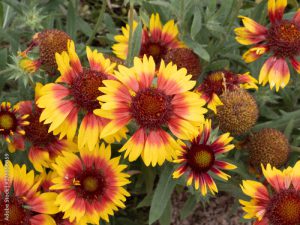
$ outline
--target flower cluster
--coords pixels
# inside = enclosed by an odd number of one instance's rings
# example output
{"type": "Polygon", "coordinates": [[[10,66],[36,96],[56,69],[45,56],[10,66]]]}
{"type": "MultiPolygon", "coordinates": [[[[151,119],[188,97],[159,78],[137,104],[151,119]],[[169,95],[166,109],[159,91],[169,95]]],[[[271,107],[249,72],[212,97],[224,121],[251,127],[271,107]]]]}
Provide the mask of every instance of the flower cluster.
{"type": "MultiPolygon", "coordinates": [[[[246,219],[255,219],[255,225],[300,225],[300,162],[282,171],[273,166],[284,166],[289,157],[289,144],[284,134],[273,128],[251,133],[259,117],[259,110],[255,99],[247,89],[258,89],[258,83],[264,85],[269,82],[272,89],[275,85],[277,91],[286,86],[291,76],[286,58],[299,73],[300,65],[296,58],[300,52],[300,11],[290,20],[283,19],[284,10],[287,4],[286,0],[268,0],[268,11],[271,25],[267,28],[246,17],[241,16],[244,27],[235,28],[237,42],[246,45],[255,45],[242,56],[247,63],[255,61],[265,53],[273,54],[262,66],[258,81],[247,72],[239,73],[226,68],[209,72],[198,82],[202,69],[198,56],[181,41],[178,25],[172,19],[163,25],[158,13],[152,14],[149,21],[142,29],[140,50],[130,66],[86,45],[86,60],[79,54],[78,47],[68,34],[59,30],[46,30],[36,34],[26,50],[20,53],[20,68],[31,74],[43,69],[50,78],[43,84],[31,79],[35,90],[35,97],[15,103],[2,102],[0,110],[0,137],[12,156],[18,151],[28,152],[28,160],[32,165],[20,165],[13,160],[0,161],[0,224],[11,225],[23,224],[34,225],[76,225],[99,224],[102,219],[107,222],[120,209],[125,208],[125,202],[130,196],[130,172],[125,170],[133,166],[159,167],[165,164],[172,165],[172,182],[187,186],[202,197],[216,194],[224,182],[240,174],[234,172],[238,169],[234,162],[235,146],[245,145],[248,149],[249,169],[253,166],[265,177],[265,183],[249,180],[242,181],[241,189],[251,200],[240,200],[246,219]],[[39,48],[39,59],[32,59],[29,54],[35,46],[39,48]]],[[[133,21],[132,26],[123,27],[121,36],[116,34],[112,52],[122,60],[127,60],[131,33],[136,31],[139,22],[133,21]]]]}

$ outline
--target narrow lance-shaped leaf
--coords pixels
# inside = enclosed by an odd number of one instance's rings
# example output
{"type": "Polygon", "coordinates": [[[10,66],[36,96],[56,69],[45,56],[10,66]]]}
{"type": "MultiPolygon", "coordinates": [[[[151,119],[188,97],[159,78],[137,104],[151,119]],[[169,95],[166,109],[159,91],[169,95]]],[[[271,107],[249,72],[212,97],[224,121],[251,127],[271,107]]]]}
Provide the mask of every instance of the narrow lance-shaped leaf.
{"type": "Polygon", "coordinates": [[[172,178],[173,168],[171,164],[166,164],[161,174],[156,190],[155,190],[150,209],[149,218],[149,224],[153,223],[161,217],[171,197],[171,195],[176,184],[176,181],[172,178]]]}

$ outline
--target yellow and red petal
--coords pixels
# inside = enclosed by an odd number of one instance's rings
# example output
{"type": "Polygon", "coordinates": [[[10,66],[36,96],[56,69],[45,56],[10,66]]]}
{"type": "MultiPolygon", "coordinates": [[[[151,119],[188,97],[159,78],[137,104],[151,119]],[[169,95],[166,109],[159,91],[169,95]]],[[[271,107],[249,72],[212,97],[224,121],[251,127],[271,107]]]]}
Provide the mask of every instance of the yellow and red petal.
{"type": "Polygon", "coordinates": [[[12,184],[12,182],[14,178],[14,169],[12,164],[9,160],[5,160],[3,165],[2,161],[0,161],[0,192],[3,193],[4,193],[5,189],[5,187],[10,188],[12,184]]]}
{"type": "Polygon", "coordinates": [[[49,152],[44,149],[42,149],[38,147],[32,146],[29,151],[28,157],[30,161],[33,165],[35,169],[39,172],[43,172],[44,171],[44,167],[49,167],[49,163],[48,165],[49,159],[49,152]]]}
{"type": "Polygon", "coordinates": [[[244,27],[252,34],[254,34],[258,36],[261,35],[266,35],[268,31],[267,28],[261,25],[248,17],[243,16],[239,16],[240,19],[241,17],[244,27]]]}
{"type": "MultiPolygon", "coordinates": [[[[119,43],[117,43],[112,46],[113,52],[117,57],[121,59],[126,60],[128,52],[128,47],[130,27],[127,23],[126,27],[122,27],[122,35],[117,35],[113,38],[119,43]]],[[[133,32],[134,32],[138,24],[135,20],[133,23],[133,32]]]]}
{"type": "Polygon", "coordinates": [[[56,62],[58,67],[58,71],[60,72],[61,76],[56,79],[56,82],[62,82],[66,83],[71,84],[74,79],[78,76],[75,70],[71,67],[70,62],[70,58],[67,52],[63,51],[61,54],[57,53],[55,55],[56,62]]]}
{"type": "Polygon", "coordinates": [[[257,220],[252,224],[255,225],[269,225],[270,224],[269,219],[268,220],[265,216],[262,220],[257,220]]]}
{"type": "Polygon", "coordinates": [[[284,11],[287,5],[287,0],[268,0],[268,12],[269,18],[272,23],[275,23],[277,21],[281,21],[284,13],[284,11]]]}
{"type": "Polygon", "coordinates": [[[294,57],[292,57],[290,58],[291,64],[293,67],[297,72],[298,73],[300,73],[300,62],[294,57]]]}
{"type": "Polygon", "coordinates": [[[191,121],[193,121],[199,125],[203,123],[204,119],[201,115],[205,114],[208,111],[204,108],[203,107],[205,103],[206,102],[202,99],[200,97],[197,93],[193,92],[183,92],[185,93],[181,93],[174,96],[171,102],[173,107],[173,111],[177,116],[185,119],[191,121]]]}
{"type": "Polygon", "coordinates": [[[168,122],[168,126],[172,133],[177,137],[184,140],[191,140],[197,136],[198,134],[198,129],[190,122],[186,120],[182,119],[178,117],[173,116],[168,122]]]}
{"type": "Polygon", "coordinates": [[[144,161],[146,166],[150,165],[155,166],[156,164],[161,165],[163,164],[165,160],[166,160],[170,161],[176,157],[176,152],[175,152],[178,147],[176,147],[176,143],[174,139],[164,131],[162,130],[158,130],[156,131],[150,131],[145,142],[144,150],[142,153],[142,157],[144,161]]]}
{"type": "Polygon", "coordinates": [[[19,150],[24,151],[25,149],[25,143],[24,136],[22,135],[17,134],[12,137],[11,143],[8,143],[8,148],[9,152],[13,153],[14,152],[17,150],[19,150]]]}
{"type": "Polygon", "coordinates": [[[136,78],[139,84],[139,88],[147,88],[151,87],[155,74],[155,68],[156,68],[154,60],[152,56],[149,57],[149,60],[145,54],[142,60],[140,58],[136,57],[134,59],[134,65],[133,69],[136,75],[136,78]]]}
{"type": "Polygon", "coordinates": [[[152,38],[154,42],[159,42],[161,37],[162,29],[162,25],[160,19],[160,17],[158,13],[154,14],[152,14],[150,18],[149,27],[150,32],[151,34],[151,38],[152,38]]]}
{"type": "MultiPolygon", "coordinates": [[[[54,135],[58,135],[59,133],[59,139],[61,139],[66,136],[67,136],[68,140],[72,141],[76,133],[77,128],[78,112],[79,111],[77,108],[73,108],[71,112],[69,113],[65,119],[53,132],[54,135]]],[[[51,126],[53,124],[52,122],[51,126]]],[[[50,125],[50,127],[49,130],[51,127],[50,125]]]]}
{"type": "Polygon", "coordinates": [[[54,202],[55,202],[57,195],[57,193],[53,192],[46,192],[48,193],[43,193],[39,195],[29,199],[26,203],[28,204],[31,210],[39,213],[48,214],[55,214],[59,212],[59,210],[57,206],[55,206],[54,202]]]}
{"type": "Polygon", "coordinates": [[[215,162],[215,166],[221,169],[230,170],[236,169],[238,167],[230,163],[224,161],[216,160],[215,162]]]}
{"type": "Polygon", "coordinates": [[[216,115],[217,112],[217,107],[223,105],[223,104],[220,99],[218,95],[215,93],[214,92],[209,100],[208,102],[207,100],[207,108],[211,109],[216,115]]]}
{"type": "MultiPolygon", "coordinates": [[[[118,67],[118,71],[115,71],[114,75],[118,80],[122,82],[122,84],[116,81],[111,80],[102,82],[105,84],[113,87],[117,90],[118,90],[118,87],[123,87],[123,89],[125,88],[121,85],[123,84],[130,90],[134,90],[132,91],[137,92],[139,89],[139,83],[138,83],[136,75],[133,69],[132,68],[128,68],[122,65],[119,65],[118,67]]],[[[123,93],[124,94],[128,95],[128,90],[124,90],[123,93]]],[[[105,91],[105,88],[103,86],[100,90],[100,92],[103,88],[105,91]]],[[[111,90],[107,90],[110,91],[107,93],[111,93],[111,90]]],[[[108,92],[104,92],[102,93],[106,93],[108,92]]]]}
{"type": "Polygon", "coordinates": [[[215,140],[211,145],[211,147],[215,153],[215,154],[219,154],[232,150],[234,147],[234,145],[228,145],[233,139],[234,138],[230,136],[230,133],[224,133],[215,140]]]}
{"type": "Polygon", "coordinates": [[[86,145],[91,152],[95,147],[95,146],[99,141],[99,135],[103,127],[103,125],[102,118],[97,116],[92,113],[87,113],[84,117],[82,121],[79,129],[78,138],[78,143],[79,149],[82,149],[86,145]]]}
{"type": "Polygon", "coordinates": [[[86,52],[90,67],[91,70],[98,71],[107,74],[112,74],[114,69],[116,65],[116,63],[111,63],[110,59],[106,59],[103,55],[103,54],[98,52],[96,49],[92,51],[89,47],[86,47],[86,52]]]}
{"type": "MultiPolygon", "coordinates": [[[[187,170],[187,166],[185,164],[183,165],[182,165],[174,171],[172,175],[174,179],[176,179],[182,176],[187,170]]],[[[176,161],[175,159],[174,161],[176,161]]]]}
{"type": "Polygon", "coordinates": [[[128,124],[131,119],[131,118],[127,116],[125,117],[120,118],[110,121],[102,130],[100,136],[100,138],[104,138],[108,136],[112,135],[119,131],[128,124]]]}
{"type": "Polygon", "coordinates": [[[239,74],[238,77],[238,82],[240,83],[240,87],[246,89],[258,89],[257,83],[259,82],[255,79],[255,78],[251,76],[249,72],[247,72],[243,74],[239,74]]]}
{"type": "Polygon", "coordinates": [[[211,169],[211,173],[212,172],[222,179],[227,181],[231,176],[225,173],[216,167],[212,167],[211,169]]]}
{"type": "Polygon", "coordinates": [[[295,24],[300,24],[300,10],[299,8],[293,17],[293,22],[297,23],[295,24]]]}
{"type": "Polygon", "coordinates": [[[204,190],[208,189],[206,187],[206,184],[212,194],[215,195],[218,191],[216,184],[210,175],[206,173],[205,172],[201,178],[201,192],[204,197],[206,195],[206,191],[204,190]],[[205,185],[205,189],[204,187],[205,185]]]}
{"type": "Polygon", "coordinates": [[[57,225],[55,221],[50,215],[42,214],[37,214],[39,215],[35,215],[30,218],[30,225],[57,225]]]}
{"type": "Polygon", "coordinates": [[[237,42],[244,45],[248,45],[257,44],[265,40],[266,40],[266,34],[262,34],[258,35],[250,32],[246,27],[237,27],[239,28],[235,28],[234,31],[236,35],[237,36],[235,38],[237,42]]]}
{"type": "Polygon", "coordinates": [[[26,171],[26,167],[24,164],[21,168],[20,166],[16,164],[14,167],[14,177],[13,183],[14,191],[16,196],[23,196],[26,192],[30,190],[34,183],[34,173],[35,172],[31,171],[27,173],[26,171]]]}
{"type": "Polygon", "coordinates": [[[70,65],[77,75],[79,75],[83,70],[80,60],[75,50],[75,46],[74,41],[73,41],[69,39],[67,45],[68,53],[70,61],[70,65]]]}
{"type": "Polygon", "coordinates": [[[270,88],[272,89],[275,85],[276,89],[277,92],[281,86],[282,89],[283,88],[287,85],[290,79],[290,73],[288,65],[285,59],[281,58],[277,58],[274,62],[272,66],[269,71],[268,77],[269,77],[270,88]]]}
{"type": "Polygon", "coordinates": [[[269,51],[269,48],[266,46],[260,45],[262,46],[258,46],[250,48],[249,50],[244,53],[242,57],[243,59],[246,63],[250,63],[255,61],[261,57],[262,55],[268,51],[269,51]]]}
{"type": "Polygon", "coordinates": [[[299,191],[300,189],[300,172],[299,174],[300,168],[300,161],[298,161],[293,168],[293,171],[291,175],[292,182],[294,189],[299,191]]]}
{"type": "Polygon", "coordinates": [[[191,80],[192,75],[187,75],[187,70],[184,68],[177,70],[177,66],[172,64],[172,62],[170,62],[166,67],[164,61],[161,61],[161,62],[158,73],[157,74],[157,88],[164,91],[167,95],[172,95],[182,93],[190,90],[194,88],[196,81],[191,80]]]}
{"type": "Polygon", "coordinates": [[[177,25],[175,25],[174,20],[170,20],[163,26],[161,34],[161,41],[166,44],[167,44],[168,48],[180,48],[185,47],[184,43],[180,42],[178,39],[178,33],[179,33],[177,25]]]}
{"type": "Polygon", "coordinates": [[[240,204],[244,207],[241,208],[247,213],[244,216],[245,219],[250,219],[255,218],[259,219],[256,221],[260,221],[264,220],[264,217],[265,215],[268,202],[269,201],[261,201],[256,199],[252,199],[248,202],[243,200],[239,200],[240,204]]]}
{"type": "Polygon", "coordinates": [[[57,196],[55,203],[55,205],[58,205],[60,211],[64,212],[68,210],[72,207],[74,203],[76,198],[76,194],[74,190],[71,189],[67,189],[60,192],[57,196]]]}
{"type": "Polygon", "coordinates": [[[146,135],[144,129],[141,128],[137,130],[132,136],[122,147],[119,151],[121,152],[125,151],[125,153],[124,157],[126,158],[128,157],[130,162],[135,161],[141,154],[144,148],[147,136],[146,138],[146,135]]]}
{"type": "Polygon", "coordinates": [[[270,71],[273,66],[273,65],[276,60],[276,58],[274,57],[270,57],[270,58],[266,60],[262,67],[260,71],[259,78],[259,84],[266,85],[267,82],[268,84],[269,79],[269,75],[270,71]]]}
{"type": "Polygon", "coordinates": [[[259,182],[250,180],[243,180],[241,187],[241,188],[244,193],[245,194],[252,198],[260,200],[269,201],[269,194],[267,189],[264,185],[259,182]]]}
{"type": "MultiPolygon", "coordinates": [[[[274,167],[272,168],[270,164],[267,164],[266,169],[262,164],[262,171],[264,175],[264,176],[270,185],[278,192],[281,190],[286,189],[286,186],[290,186],[289,185],[291,181],[291,174],[284,174],[283,172],[279,170],[274,167]],[[288,175],[289,177],[290,178],[285,177],[288,175]]],[[[291,170],[288,172],[290,173],[293,171],[291,170]]]]}
{"type": "Polygon", "coordinates": [[[40,60],[33,60],[27,57],[25,58],[20,59],[19,64],[20,68],[26,72],[31,74],[34,73],[40,68],[41,64],[40,60]]]}
{"type": "Polygon", "coordinates": [[[22,101],[20,102],[16,105],[16,109],[17,107],[19,113],[22,115],[31,114],[32,112],[33,105],[33,101],[22,101]]]}

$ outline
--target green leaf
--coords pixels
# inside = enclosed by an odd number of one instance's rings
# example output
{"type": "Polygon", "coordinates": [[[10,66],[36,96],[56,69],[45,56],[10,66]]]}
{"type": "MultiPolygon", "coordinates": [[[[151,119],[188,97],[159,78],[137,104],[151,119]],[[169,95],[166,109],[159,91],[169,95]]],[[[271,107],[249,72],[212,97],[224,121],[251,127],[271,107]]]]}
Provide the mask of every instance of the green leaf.
{"type": "Polygon", "coordinates": [[[93,31],[90,25],[91,24],[89,24],[81,18],[79,16],[76,21],[77,21],[77,25],[80,31],[81,30],[85,35],[90,36],[92,35],[93,31]]]}
{"type": "Polygon", "coordinates": [[[233,7],[235,7],[235,4],[233,4],[237,1],[233,0],[228,0],[226,1],[222,1],[221,6],[218,11],[217,14],[219,14],[218,18],[222,23],[222,24],[226,25],[228,23],[228,19],[230,14],[232,11],[233,7]]]}
{"type": "Polygon", "coordinates": [[[170,225],[172,216],[172,207],[171,200],[169,200],[167,205],[160,219],[159,220],[160,225],[170,225]]]}
{"type": "Polygon", "coordinates": [[[200,9],[197,7],[196,6],[194,13],[193,21],[191,27],[191,35],[192,39],[194,39],[201,29],[202,25],[202,17],[200,9]]]}
{"type": "Polygon", "coordinates": [[[270,128],[283,129],[285,128],[287,123],[293,118],[294,120],[294,125],[295,127],[300,126],[300,110],[295,110],[297,111],[286,113],[282,113],[282,115],[280,115],[278,119],[261,123],[255,126],[253,129],[255,131],[265,128],[270,128]]]}
{"type": "Polygon", "coordinates": [[[183,220],[189,216],[194,210],[198,202],[197,197],[196,199],[196,195],[190,195],[189,198],[188,198],[180,212],[180,216],[181,220],[183,220]]]}
{"type": "Polygon", "coordinates": [[[67,19],[66,28],[66,32],[70,35],[73,40],[76,40],[76,26],[77,22],[76,20],[77,16],[72,1],[70,1],[68,7],[67,19]]]}
{"type": "Polygon", "coordinates": [[[4,25],[3,24],[4,18],[4,8],[2,3],[0,1],[0,26],[4,25]]]}
{"type": "Polygon", "coordinates": [[[221,60],[217,60],[209,64],[205,69],[206,71],[221,70],[229,67],[229,60],[223,59],[219,59],[221,60]]]}
{"type": "Polygon", "coordinates": [[[131,64],[132,66],[133,59],[134,57],[139,55],[140,47],[141,47],[142,29],[142,24],[140,21],[139,23],[135,30],[133,34],[132,41],[129,41],[129,47],[128,55],[126,60],[126,64],[130,66],[131,64]]]}
{"type": "Polygon", "coordinates": [[[189,37],[188,36],[184,36],[183,39],[184,43],[190,48],[193,49],[193,50],[199,57],[208,62],[210,61],[210,56],[209,54],[204,47],[200,44],[194,41],[189,37]]]}
{"type": "Polygon", "coordinates": [[[143,165],[142,168],[142,173],[145,177],[146,192],[149,194],[150,193],[154,190],[153,189],[154,184],[156,175],[155,170],[155,169],[151,167],[147,167],[143,165]]]}
{"type": "Polygon", "coordinates": [[[119,225],[142,225],[140,224],[135,222],[127,218],[116,218],[116,223],[114,224],[119,225]]]}
{"type": "Polygon", "coordinates": [[[176,184],[176,181],[172,179],[173,167],[171,164],[166,164],[161,174],[156,190],[155,190],[150,209],[149,218],[149,224],[151,224],[158,220],[162,215],[171,197],[171,195],[176,184]]]}
{"type": "Polygon", "coordinates": [[[284,133],[288,140],[290,139],[292,132],[294,128],[294,118],[292,118],[288,123],[284,131],[284,133]]]}
{"type": "Polygon", "coordinates": [[[138,208],[147,207],[151,205],[151,202],[153,198],[153,193],[148,193],[150,194],[147,194],[145,198],[138,204],[136,208],[138,208]]]}
{"type": "Polygon", "coordinates": [[[25,5],[15,0],[3,0],[1,1],[13,8],[18,14],[23,15],[23,11],[21,10],[24,6],[25,5]]]}

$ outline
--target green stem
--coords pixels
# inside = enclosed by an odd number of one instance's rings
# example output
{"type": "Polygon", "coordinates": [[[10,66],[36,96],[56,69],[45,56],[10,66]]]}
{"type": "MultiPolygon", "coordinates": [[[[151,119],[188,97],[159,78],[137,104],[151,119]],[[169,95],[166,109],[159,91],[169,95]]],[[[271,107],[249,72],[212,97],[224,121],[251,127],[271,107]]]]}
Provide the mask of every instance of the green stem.
{"type": "Polygon", "coordinates": [[[94,38],[101,23],[104,17],[104,15],[107,3],[106,0],[103,0],[103,3],[100,11],[99,16],[97,20],[96,25],[94,27],[93,31],[86,44],[86,45],[90,45],[94,39],[94,38]]]}
{"type": "Polygon", "coordinates": [[[300,147],[294,146],[290,146],[291,151],[295,152],[299,152],[300,154],[300,147]]]}
{"type": "Polygon", "coordinates": [[[126,65],[129,66],[130,66],[132,62],[131,55],[133,43],[133,23],[134,19],[133,17],[134,5],[131,0],[130,2],[129,17],[129,32],[130,30],[129,35],[129,45],[128,52],[126,60],[126,65]]]}
{"type": "Polygon", "coordinates": [[[33,89],[34,91],[36,86],[36,85],[32,79],[30,78],[28,79],[30,84],[33,89]]]}

